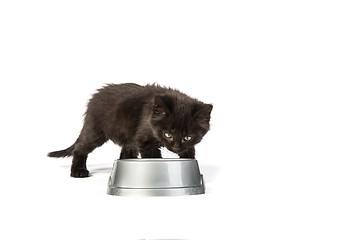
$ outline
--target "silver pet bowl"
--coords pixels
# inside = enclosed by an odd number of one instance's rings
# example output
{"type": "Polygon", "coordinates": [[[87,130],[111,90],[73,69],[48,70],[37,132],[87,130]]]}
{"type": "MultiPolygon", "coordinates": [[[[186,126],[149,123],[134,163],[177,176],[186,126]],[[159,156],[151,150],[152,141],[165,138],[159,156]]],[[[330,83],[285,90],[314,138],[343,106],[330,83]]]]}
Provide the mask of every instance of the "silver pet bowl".
{"type": "Polygon", "coordinates": [[[195,159],[161,159],[121,159],[115,161],[112,172],[109,179],[107,193],[111,195],[126,196],[173,196],[188,195],[205,194],[205,188],[202,175],[200,173],[198,164],[195,159]]]}

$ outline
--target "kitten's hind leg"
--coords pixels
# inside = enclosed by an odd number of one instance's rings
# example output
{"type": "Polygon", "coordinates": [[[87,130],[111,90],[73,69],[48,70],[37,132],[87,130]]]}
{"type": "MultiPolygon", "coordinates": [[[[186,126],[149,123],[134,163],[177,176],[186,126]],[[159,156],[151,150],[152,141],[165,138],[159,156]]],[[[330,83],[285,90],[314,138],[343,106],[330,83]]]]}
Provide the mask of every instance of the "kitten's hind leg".
{"type": "Polygon", "coordinates": [[[85,125],[78,139],[75,144],[73,154],[72,152],[73,158],[71,169],[71,177],[80,178],[89,177],[89,172],[86,166],[86,162],[88,154],[92,152],[95,148],[99,147],[105,143],[107,139],[103,133],[98,131],[94,131],[94,129],[85,129],[85,125]]]}
{"type": "Polygon", "coordinates": [[[138,148],[135,146],[127,145],[126,145],[122,146],[122,147],[120,155],[120,159],[126,159],[137,158],[139,153],[138,148]]]}
{"type": "Polygon", "coordinates": [[[71,177],[78,178],[82,178],[87,177],[89,176],[89,172],[86,167],[87,154],[82,154],[79,152],[74,152],[73,157],[73,159],[71,169],[71,177]]]}

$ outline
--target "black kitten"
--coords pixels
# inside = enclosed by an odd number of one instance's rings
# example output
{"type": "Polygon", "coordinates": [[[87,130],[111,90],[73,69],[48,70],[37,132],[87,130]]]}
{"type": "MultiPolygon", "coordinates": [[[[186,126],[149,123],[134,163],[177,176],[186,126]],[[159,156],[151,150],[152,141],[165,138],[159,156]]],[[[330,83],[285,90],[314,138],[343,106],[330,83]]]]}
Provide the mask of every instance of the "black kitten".
{"type": "Polygon", "coordinates": [[[200,142],[209,129],[210,114],[212,110],[212,105],[201,102],[173,89],[152,85],[141,86],[133,83],[119,84],[112,84],[98,90],[89,102],[84,121],[84,125],[78,138],[73,145],[64,150],[48,153],[49,157],[62,157],[73,156],[71,171],[71,177],[88,177],[89,173],[86,167],[87,155],[109,139],[122,147],[119,159],[128,158],[136,158],[140,152],[142,158],[161,158],[160,147],[164,147],[177,154],[182,158],[195,158],[195,152],[194,145],[200,142]]]}

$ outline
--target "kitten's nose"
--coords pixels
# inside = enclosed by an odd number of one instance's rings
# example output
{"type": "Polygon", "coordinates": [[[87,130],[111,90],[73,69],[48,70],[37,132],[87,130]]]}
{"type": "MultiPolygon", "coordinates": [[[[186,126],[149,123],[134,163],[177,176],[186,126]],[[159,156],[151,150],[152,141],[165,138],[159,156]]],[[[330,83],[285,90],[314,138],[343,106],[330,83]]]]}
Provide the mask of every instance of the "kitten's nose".
{"type": "Polygon", "coordinates": [[[172,149],[176,152],[180,151],[180,148],[178,143],[175,143],[175,144],[172,149]]]}

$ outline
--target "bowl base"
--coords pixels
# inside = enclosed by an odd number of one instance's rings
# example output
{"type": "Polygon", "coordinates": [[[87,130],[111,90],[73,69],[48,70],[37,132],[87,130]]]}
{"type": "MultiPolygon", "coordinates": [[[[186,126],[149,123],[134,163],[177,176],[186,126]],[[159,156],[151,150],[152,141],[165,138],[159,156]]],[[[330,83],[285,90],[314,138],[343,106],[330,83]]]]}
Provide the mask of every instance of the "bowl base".
{"type": "Polygon", "coordinates": [[[113,187],[109,186],[107,190],[107,194],[117,196],[174,196],[193,195],[204,194],[205,192],[205,187],[203,181],[203,177],[201,174],[201,184],[200,186],[192,187],[187,187],[165,188],[131,188],[113,187]]]}

